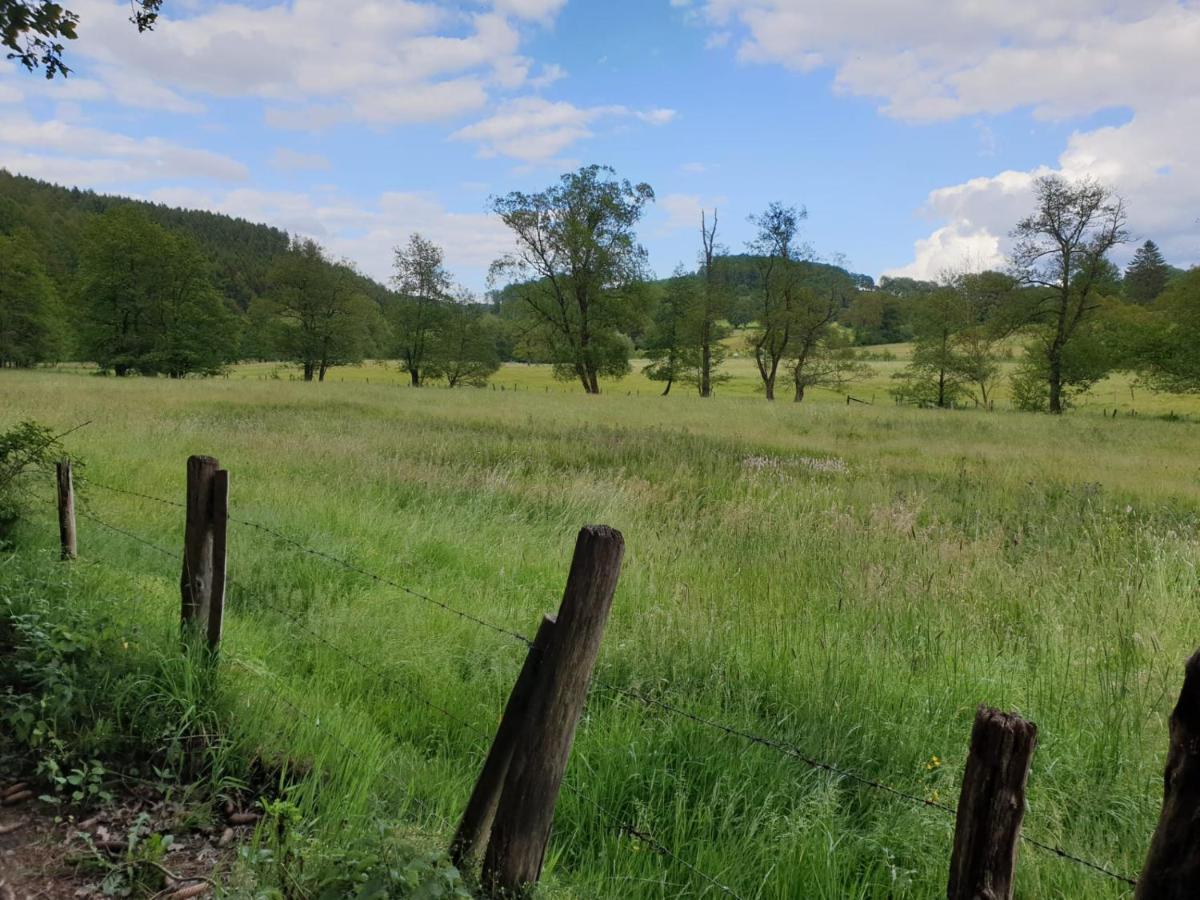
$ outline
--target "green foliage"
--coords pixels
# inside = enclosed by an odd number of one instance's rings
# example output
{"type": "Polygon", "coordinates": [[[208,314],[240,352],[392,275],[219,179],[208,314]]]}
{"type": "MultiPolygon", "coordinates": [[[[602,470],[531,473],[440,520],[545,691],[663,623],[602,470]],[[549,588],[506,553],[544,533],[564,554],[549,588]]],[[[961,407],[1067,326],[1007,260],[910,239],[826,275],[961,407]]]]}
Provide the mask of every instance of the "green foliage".
{"type": "MultiPolygon", "coordinates": [[[[1087,328],[1080,329],[1061,352],[1059,365],[1060,411],[1070,409],[1076,401],[1114,368],[1113,348],[1105,339],[1104,329],[1093,321],[1087,328]]],[[[1050,351],[1054,338],[1052,329],[1041,329],[1025,348],[1025,354],[1010,379],[1014,406],[1020,410],[1034,412],[1052,412],[1050,389],[1050,351]]]]}
{"type": "Polygon", "coordinates": [[[4,548],[12,529],[29,504],[24,482],[31,476],[38,474],[45,475],[52,471],[54,460],[60,456],[62,448],[54,433],[49,428],[32,421],[26,421],[17,424],[0,433],[0,548],[4,548]]]}
{"type": "Polygon", "coordinates": [[[371,350],[376,349],[387,331],[378,303],[362,290],[360,277],[346,264],[333,264],[319,244],[309,239],[297,241],[289,252],[277,259],[269,273],[269,292],[252,316],[259,325],[256,342],[273,345],[277,355],[301,365],[305,381],[323,380],[331,367],[359,363],[371,350]]]}
{"type": "Polygon", "coordinates": [[[448,310],[453,283],[444,266],[444,256],[441,247],[413,232],[407,245],[395,248],[393,284],[399,294],[389,303],[389,313],[401,368],[409,374],[413,386],[421,386],[427,378],[439,376],[439,360],[433,346],[438,334],[451,325],[456,329],[455,335],[447,335],[440,349],[447,353],[460,355],[466,351],[463,343],[468,337],[466,322],[461,319],[451,323],[448,310]]]}
{"type": "Polygon", "coordinates": [[[432,369],[445,378],[449,387],[466,386],[485,386],[488,380],[500,367],[499,340],[499,322],[494,316],[484,313],[478,306],[462,302],[452,302],[445,308],[440,328],[432,335],[429,353],[432,369]]]}
{"type": "Polygon", "coordinates": [[[525,343],[538,349],[562,380],[577,380],[587,393],[599,393],[599,377],[623,377],[629,370],[630,332],[638,321],[637,285],[644,279],[646,252],[637,241],[634,227],[654,195],[650,186],[617,179],[612,168],[592,165],[562,176],[559,183],[533,195],[517,191],[492,200],[493,210],[511,230],[518,247],[492,264],[492,281],[513,280],[512,309],[523,330],[525,343]]]}
{"type": "Polygon", "coordinates": [[[82,244],[91,220],[117,207],[133,207],[158,226],[187,235],[208,262],[217,291],[244,311],[255,297],[265,293],[267,274],[274,259],[288,250],[289,236],[280,229],[208,211],[182,209],[72,188],[66,188],[0,170],[0,232],[12,233],[25,228],[32,235],[41,255],[42,263],[62,298],[72,295],[82,244]]]}
{"type": "Polygon", "coordinates": [[[1170,269],[1156,244],[1148,239],[1136,252],[1125,272],[1124,283],[1124,293],[1126,298],[1132,302],[1145,305],[1153,302],[1166,288],[1170,274],[1170,269]]]}
{"type": "MultiPolygon", "coordinates": [[[[1124,203],[1110,189],[1090,178],[1072,182],[1057,175],[1040,177],[1036,183],[1037,209],[1018,223],[1012,234],[1016,241],[1012,261],[1022,283],[1036,289],[1030,295],[1025,318],[1043,331],[1037,352],[1021,375],[1024,387],[1034,371],[1044,372],[1047,382],[1047,412],[1059,414],[1067,407],[1069,392],[1083,390],[1099,376],[1095,374],[1100,356],[1090,347],[1070,348],[1075,340],[1089,341],[1088,325],[1101,305],[1100,299],[1119,292],[1120,273],[1107,258],[1108,253],[1127,238],[1124,203]]],[[[1024,401],[1031,409],[1036,395],[1023,390],[1024,401]]]]}
{"type": "MultiPolygon", "coordinates": [[[[64,47],[61,41],[76,39],[76,27],[79,21],[78,15],[51,0],[0,0],[0,33],[4,46],[10,50],[9,59],[15,59],[31,72],[42,66],[47,79],[67,75],[69,71],[62,58],[64,47]]],[[[155,22],[163,0],[131,0],[132,14],[130,20],[140,32],[151,30],[155,22]]]]}
{"type": "Polygon", "coordinates": [[[0,234],[0,368],[8,366],[30,366],[58,358],[65,349],[63,315],[55,288],[44,270],[31,234],[25,229],[11,235],[0,234]]]}
{"type": "Polygon", "coordinates": [[[85,311],[84,352],[103,369],[121,376],[132,373],[146,375],[165,374],[175,378],[190,374],[213,375],[236,358],[239,322],[214,289],[207,266],[195,243],[154,223],[134,207],[116,207],[88,225],[81,250],[78,290],[85,311]]]}
{"type": "Polygon", "coordinates": [[[651,381],[665,382],[663,394],[668,394],[674,382],[680,380],[688,373],[695,375],[699,365],[699,345],[694,332],[703,288],[695,277],[678,268],[673,276],[663,286],[652,316],[653,326],[643,352],[648,361],[642,370],[651,381]]]}
{"type": "Polygon", "coordinates": [[[1200,268],[1195,268],[1171,282],[1155,303],[1151,320],[1138,333],[1142,339],[1132,353],[1135,366],[1156,390],[1184,393],[1200,392],[1200,268]]]}

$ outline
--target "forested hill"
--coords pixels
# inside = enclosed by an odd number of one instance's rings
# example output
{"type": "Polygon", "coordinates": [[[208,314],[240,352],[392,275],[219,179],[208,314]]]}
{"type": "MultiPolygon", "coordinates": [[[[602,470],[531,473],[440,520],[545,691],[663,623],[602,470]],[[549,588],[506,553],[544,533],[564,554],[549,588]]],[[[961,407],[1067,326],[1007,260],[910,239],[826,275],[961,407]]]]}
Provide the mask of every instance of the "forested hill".
{"type": "MultiPolygon", "coordinates": [[[[0,234],[7,234],[23,228],[31,231],[42,254],[44,268],[64,297],[76,272],[83,232],[89,219],[116,206],[135,206],[154,222],[173,231],[185,233],[193,239],[212,265],[215,287],[244,311],[254,297],[264,293],[270,264],[289,248],[289,235],[281,229],[209,211],[179,209],[170,206],[50,184],[0,169],[0,234]]],[[[383,291],[382,285],[363,285],[373,294],[383,291]]]]}

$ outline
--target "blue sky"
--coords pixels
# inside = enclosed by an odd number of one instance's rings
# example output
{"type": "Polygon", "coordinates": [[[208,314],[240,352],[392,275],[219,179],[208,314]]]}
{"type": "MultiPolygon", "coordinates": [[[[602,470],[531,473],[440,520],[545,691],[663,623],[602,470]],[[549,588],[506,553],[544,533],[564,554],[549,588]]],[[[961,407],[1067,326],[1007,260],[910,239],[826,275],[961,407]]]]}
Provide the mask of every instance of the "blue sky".
{"type": "Polygon", "coordinates": [[[1126,196],[1134,236],[1155,238],[1177,265],[1200,262],[1200,65],[1200,1],[1188,0],[1022,0],[966,5],[933,0],[653,0],[482,0],[475,2],[207,2],[168,0],[155,33],[136,36],[124,0],[76,0],[81,36],[67,48],[73,77],[51,85],[6,63],[0,73],[0,166],[53,181],[238,214],[317,238],[377,278],[389,274],[391,248],[418,230],[444,245],[453,273],[472,290],[484,288],[487,262],[505,249],[507,236],[486,208],[489,194],[543,188],[568,169],[590,161],[611,164],[622,177],[651,183],[659,198],[639,229],[657,274],[695,261],[700,206],[720,209],[722,242],[736,252],[751,235],[747,217],[775,199],[809,208],[805,237],[819,254],[876,277],[886,272],[924,277],[1003,262],[1008,228],[1028,208],[1031,179],[1047,171],[1102,178],[1126,196]]]}

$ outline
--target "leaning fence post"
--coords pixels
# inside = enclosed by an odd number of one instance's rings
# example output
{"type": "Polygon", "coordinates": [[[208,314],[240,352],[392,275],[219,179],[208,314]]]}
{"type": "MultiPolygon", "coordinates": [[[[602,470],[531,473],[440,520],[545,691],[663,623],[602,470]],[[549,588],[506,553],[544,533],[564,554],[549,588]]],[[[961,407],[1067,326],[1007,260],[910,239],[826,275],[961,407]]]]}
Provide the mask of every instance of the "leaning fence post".
{"type": "Polygon", "coordinates": [[[530,697],[538,682],[544,656],[553,632],[556,618],[546,615],[542,622],[511,692],[495,736],[450,848],[451,861],[461,870],[482,855],[490,835],[496,811],[516,745],[526,730],[526,715],[530,697]]]}
{"type": "Polygon", "coordinates": [[[1025,810],[1025,787],[1037,737],[1037,726],[1015,715],[980,705],[974,722],[956,816],[956,826],[947,893],[948,900],[1006,900],[1011,897],[1022,821],[1025,810]]]}
{"type": "Polygon", "coordinates": [[[539,879],[559,791],[619,575],[624,546],[622,534],[606,526],[586,526],[579,533],[557,620],[540,668],[538,682],[527,707],[525,733],[515,748],[498,806],[483,865],[483,883],[495,894],[520,895],[539,879]]]}
{"type": "Polygon", "coordinates": [[[204,635],[213,649],[219,643],[225,591],[225,541],[227,518],[228,474],[218,468],[218,460],[207,456],[190,456],[187,463],[186,518],[183,563],[181,575],[181,623],[186,636],[196,633],[204,635]]]}
{"type": "Polygon", "coordinates": [[[207,621],[207,638],[209,649],[215,652],[219,647],[222,635],[226,588],[229,481],[229,473],[225,470],[217,470],[213,482],[211,528],[213,536],[212,553],[213,572],[207,621]]]}
{"type": "Polygon", "coordinates": [[[66,560],[76,559],[77,554],[77,538],[72,469],[70,460],[65,459],[56,463],[57,503],[60,529],[61,559],[66,560]]]}
{"type": "Polygon", "coordinates": [[[1135,900],[1181,900],[1195,897],[1200,878],[1200,649],[1186,662],[1184,683],[1169,722],[1169,743],[1164,775],[1164,797],[1160,816],[1136,890],[1135,900]]]}

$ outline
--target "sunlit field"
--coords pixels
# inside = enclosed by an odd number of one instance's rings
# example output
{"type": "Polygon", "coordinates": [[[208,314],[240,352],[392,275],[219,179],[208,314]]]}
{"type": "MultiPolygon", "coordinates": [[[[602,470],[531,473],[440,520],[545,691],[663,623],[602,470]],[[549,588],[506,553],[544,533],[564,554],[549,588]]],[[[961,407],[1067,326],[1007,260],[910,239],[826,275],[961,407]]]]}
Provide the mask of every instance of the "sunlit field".
{"type": "MultiPolygon", "coordinates": [[[[488,389],[410,389],[393,365],[335,368],[325,384],[294,382],[294,370],[271,364],[243,365],[213,380],[116,379],[46,371],[0,373],[0,428],[33,417],[61,430],[91,420],[65,441],[83,462],[82,509],[173,552],[181,546],[181,510],[89,485],[89,480],[182,502],[185,457],[211,453],[232,473],[232,512],[489,621],[528,634],[558,603],[578,527],[603,522],[623,531],[628,549],[597,672],[603,680],[798,747],[803,753],[924,799],[954,804],[976,704],[1018,710],[1041,730],[1030,779],[1026,834],[1136,877],[1158,813],[1169,713],[1200,631],[1196,564],[1200,542],[1200,401],[1152,394],[1124,379],[1109,379],[1064,418],[1012,412],[1003,391],[995,411],[898,408],[886,391],[907,350],[894,346],[870,379],[843,392],[816,391],[802,404],[760,399],[750,359],[730,360],[733,379],[707,402],[680,384],[668,396],[638,373],[590,398],[541,367],[506,365],[488,389]]],[[[446,845],[524,654],[518,643],[242,525],[231,525],[230,597],[219,689],[238,748],[306,774],[295,796],[313,830],[349,845],[381,823],[428,849],[446,845]],[[407,686],[453,716],[431,710],[407,686]]],[[[746,898],[932,897],[944,894],[954,818],[595,687],[578,734],[567,782],[746,898]]],[[[173,645],[178,612],[179,561],[81,518],[79,563],[59,564],[53,507],[44,503],[20,531],[22,549],[0,563],[0,591],[32,590],[116,618],[128,631],[131,652],[173,645]]],[[[543,880],[551,896],[639,898],[722,895],[699,875],[618,830],[575,792],[562,793],[543,880]]],[[[1025,845],[1017,868],[1018,897],[1130,897],[1129,886],[1025,845]]]]}

